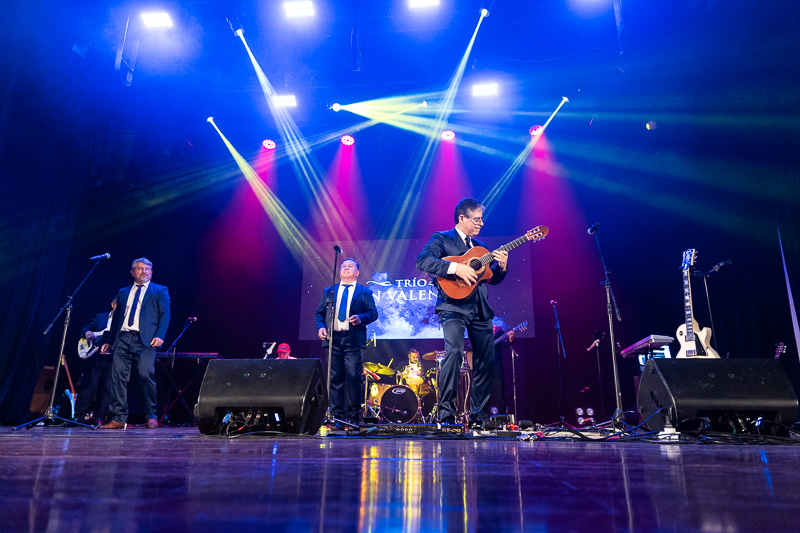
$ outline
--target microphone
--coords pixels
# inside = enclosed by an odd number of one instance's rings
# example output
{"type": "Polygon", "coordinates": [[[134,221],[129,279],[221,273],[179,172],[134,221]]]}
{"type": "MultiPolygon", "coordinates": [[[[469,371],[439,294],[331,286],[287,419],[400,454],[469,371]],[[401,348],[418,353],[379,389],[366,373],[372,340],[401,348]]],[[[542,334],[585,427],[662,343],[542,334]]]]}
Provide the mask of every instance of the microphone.
{"type": "Polygon", "coordinates": [[[554,306],[557,305],[557,301],[553,300],[550,300],[550,304],[554,306]]]}
{"type": "Polygon", "coordinates": [[[601,339],[597,339],[592,342],[592,343],[586,350],[586,351],[590,351],[595,348],[599,345],[601,339]]]}
{"type": "Polygon", "coordinates": [[[719,263],[712,268],[713,271],[719,271],[719,269],[726,265],[732,265],[732,261],[730,260],[726,260],[719,263]]]}
{"type": "Polygon", "coordinates": [[[91,257],[88,259],[93,261],[96,260],[110,259],[111,256],[110,253],[104,253],[106,254],[102,254],[91,257]]]}
{"type": "Polygon", "coordinates": [[[187,322],[195,322],[197,321],[197,317],[188,317],[187,320],[187,322]]]}
{"type": "Polygon", "coordinates": [[[599,222],[596,222],[590,226],[587,231],[587,234],[592,235],[594,235],[597,231],[599,227],[599,222]]]}
{"type": "Polygon", "coordinates": [[[341,254],[342,252],[342,251],[341,247],[337,244],[335,244],[334,247],[334,249],[337,254],[341,254]]]}

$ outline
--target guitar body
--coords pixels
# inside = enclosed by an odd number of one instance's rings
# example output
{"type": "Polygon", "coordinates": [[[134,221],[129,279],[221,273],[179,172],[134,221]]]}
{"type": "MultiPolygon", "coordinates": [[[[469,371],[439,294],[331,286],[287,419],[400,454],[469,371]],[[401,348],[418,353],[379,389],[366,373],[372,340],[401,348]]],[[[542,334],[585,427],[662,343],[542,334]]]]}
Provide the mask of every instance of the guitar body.
{"type": "MultiPolygon", "coordinates": [[[[99,345],[95,347],[95,341],[90,340],[84,337],[81,337],[78,343],[78,347],[77,348],[78,354],[81,359],[88,359],[94,355],[97,351],[99,349],[99,345]]],[[[104,332],[103,330],[98,332],[93,332],[97,338],[98,343],[104,332]]]]}
{"type": "Polygon", "coordinates": [[[674,358],[693,358],[697,357],[716,358],[720,358],[719,354],[710,346],[710,341],[712,333],[711,329],[707,327],[702,329],[698,329],[698,323],[694,320],[693,327],[695,340],[686,340],[686,325],[684,324],[678,327],[676,334],[680,344],[680,349],[674,358]]]}
{"type": "Polygon", "coordinates": [[[449,256],[441,258],[446,261],[464,264],[470,266],[480,274],[477,284],[469,285],[463,280],[455,275],[444,277],[436,276],[440,287],[451,299],[461,300],[465,299],[472,295],[477,288],[479,283],[489,280],[493,274],[488,265],[483,265],[479,258],[490,253],[487,249],[479,246],[475,246],[461,256],[449,256]],[[474,260],[474,264],[470,263],[474,260]]]}

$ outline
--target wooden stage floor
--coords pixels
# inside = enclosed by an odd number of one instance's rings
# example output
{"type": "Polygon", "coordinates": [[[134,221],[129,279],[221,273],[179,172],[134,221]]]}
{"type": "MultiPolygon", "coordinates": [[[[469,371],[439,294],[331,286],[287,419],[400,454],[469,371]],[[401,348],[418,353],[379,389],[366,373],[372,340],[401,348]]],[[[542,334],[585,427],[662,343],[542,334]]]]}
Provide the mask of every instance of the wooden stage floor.
{"type": "Polygon", "coordinates": [[[231,439],[201,435],[195,427],[93,431],[81,428],[37,427],[26,431],[0,427],[0,531],[103,532],[176,531],[443,531],[798,531],[800,527],[800,447],[792,445],[746,445],[554,440],[525,441],[483,437],[457,438],[272,437],[251,435],[231,439]]]}

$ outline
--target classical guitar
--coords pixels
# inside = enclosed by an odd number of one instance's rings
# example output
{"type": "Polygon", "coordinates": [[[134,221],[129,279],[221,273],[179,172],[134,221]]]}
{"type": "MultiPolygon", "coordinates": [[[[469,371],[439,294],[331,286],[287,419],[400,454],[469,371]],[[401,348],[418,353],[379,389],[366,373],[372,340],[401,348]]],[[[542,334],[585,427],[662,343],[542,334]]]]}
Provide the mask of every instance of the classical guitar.
{"type": "MultiPolygon", "coordinates": [[[[456,300],[462,300],[471,296],[481,282],[488,281],[494,275],[488,266],[494,261],[492,253],[480,246],[475,246],[461,256],[451,256],[443,257],[442,260],[468,265],[479,274],[479,280],[474,284],[470,285],[453,274],[445,277],[437,276],[439,288],[449,297],[456,300]]],[[[533,242],[543,239],[549,232],[549,228],[545,226],[537,226],[518,238],[500,247],[497,251],[509,251],[526,242],[533,242]]]]}
{"type": "Polygon", "coordinates": [[[688,249],[683,254],[682,270],[684,291],[684,299],[685,321],[677,328],[677,337],[680,343],[680,349],[675,358],[682,358],[705,357],[712,358],[719,358],[718,354],[710,345],[711,332],[710,328],[700,328],[693,316],[693,310],[691,288],[691,271],[696,259],[697,253],[695,249],[688,249]]]}
{"type": "Polygon", "coordinates": [[[494,340],[494,345],[496,345],[507,340],[512,332],[525,330],[528,326],[528,322],[524,321],[511,329],[505,332],[500,336],[494,340]]]}

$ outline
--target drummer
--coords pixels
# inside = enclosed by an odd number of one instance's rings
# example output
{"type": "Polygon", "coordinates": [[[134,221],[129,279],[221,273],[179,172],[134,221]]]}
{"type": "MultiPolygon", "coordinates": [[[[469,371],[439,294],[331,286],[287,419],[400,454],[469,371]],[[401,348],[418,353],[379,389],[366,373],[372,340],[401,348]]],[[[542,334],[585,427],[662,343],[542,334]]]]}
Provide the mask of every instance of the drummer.
{"type": "Polygon", "coordinates": [[[410,348],[408,355],[408,363],[398,374],[398,382],[407,386],[412,389],[418,396],[420,392],[420,388],[424,381],[424,376],[422,367],[420,361],[420,355],[418,349],[414,348],[410,348]]]}

